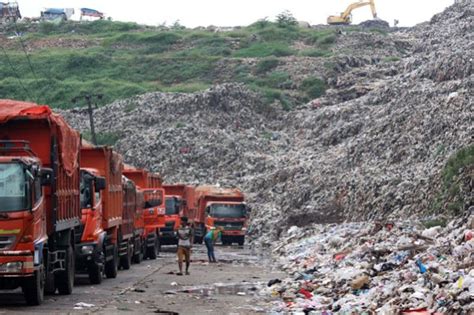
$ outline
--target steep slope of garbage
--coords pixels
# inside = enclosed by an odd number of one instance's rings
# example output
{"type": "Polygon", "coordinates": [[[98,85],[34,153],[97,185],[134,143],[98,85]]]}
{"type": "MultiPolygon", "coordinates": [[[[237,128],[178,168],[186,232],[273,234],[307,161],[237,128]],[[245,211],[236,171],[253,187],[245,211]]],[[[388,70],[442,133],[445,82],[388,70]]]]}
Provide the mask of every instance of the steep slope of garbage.
{"type": "MultiPolygon", "coordinates": [[[[265,106],[258,95],[238,83],[219,85],[203,93],[187,94],[150,93],[114,103],[95,112],[98,131],[117,134],[121,137],[116,146],[127,162],[161,172],[167,180],[172,182],[215,183],[240,186],[247,192],[254,207],[254,235],[263,236],[261,242],[269,242],[292,225],[302,226],[313,223],[338,222],[348,219],[395,218],[403,215],[414,216],[429,210],[444,165],[449,157],[461,148],[473,143],[472,57],[468,52],[473,51],[474,4],[470,1],[463,1],[452,6],[427,23],[389,35],[407,39],[412,45],[407,48],[406,57],[395,64],[373,63],[350,65],[355,61],[350,58],[342,58],[340,67],[335,67],[332,88],[325,96],[293,111],[285,112],[277,108],[265,106]]],[[[68,120],[81,130],[88,130],[87,112],[81,108],[64,113],[68,120]]]]}

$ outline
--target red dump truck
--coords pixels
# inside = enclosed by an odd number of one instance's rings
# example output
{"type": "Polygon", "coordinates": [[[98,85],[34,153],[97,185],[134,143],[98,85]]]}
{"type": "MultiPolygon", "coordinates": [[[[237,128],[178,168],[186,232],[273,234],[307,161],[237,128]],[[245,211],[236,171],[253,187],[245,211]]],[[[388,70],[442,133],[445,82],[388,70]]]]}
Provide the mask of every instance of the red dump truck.
{"type": "Polygon", "coordinates": [[[0,99],[0,289],[11,289],[22,287],[27,304],[36,306],[42,302],[44,292],[53,293],[58,290],[60,294],[71,294],[74,282],[75,264],[75,229],[79,229],[81,222],[81,213],[79,192],[80,182],[80,134],[69,127],[60,116],[53,114],[49,107],[28,103],[0,99]]]}
{"type": "Polygon", "coordinates": [[[200,243],[208,230],[218,227],[223,227],[222,241],[225,245],[235,243],[243,246],[245,239],[245,235],[247,230],[248,214],[249,210],[244,201],[244,195],[239,189],[229,189],[212,186],[197,186],[194,191],[194,196],[189,195],[188,200],[187,215],[193,223],[195,228],[195,242],[200,243]]]}
{"type": "Polygon", "coordinates": [[[144,231],[143,235],[145,242],[144,258],[156,259],[157,258],[160,246],[159,239],[159,230],[165,226],[164,215],[164,190],[162,187],[162,181],[160,176],[142,169],[138,169],[130,166],[125,166],[124,175],[135,183],[139,192],[143,194],[144,202],[143,210],[144,226],[144,231]]]}
{"type": "Polygon", "coordinates": [[[136,243],[140,243],[140,239],[135,239],[134,228],[134,220],[136,209],[134,205],[136,197],[135,186],[122,177],[123,167],[122,157],[109,147],[103,146],[96,147],[88,145],[81,148],[81,165],[83,169],[83,180],[81,187],[81,200],[83,208],[83,231],[81,241],[76,247],[77,264],[81,271],[88,271],[91,283],[101,283],[101,270],[104,269],[106,276],[110,278],[116,278],[118,266],[128,270],[136,250],[136,243]],[[106,180],[103,191],[98,191],[97,183],[100,183],[100,176],[106,180]],[[98,215],[92,206],[99,200],[102,212],[98,215]]]}
{"type": "Polygon", "coordinates": [[[186,185],[182,184],[166,184],[162,186],[165,190],[165,227],[160,230],[160,243],[163,245],[173,245],[178,243],[177,232],[181,224],[180,218],[183,214],[186,206],[186,192],[190,190],[186,185]]]}

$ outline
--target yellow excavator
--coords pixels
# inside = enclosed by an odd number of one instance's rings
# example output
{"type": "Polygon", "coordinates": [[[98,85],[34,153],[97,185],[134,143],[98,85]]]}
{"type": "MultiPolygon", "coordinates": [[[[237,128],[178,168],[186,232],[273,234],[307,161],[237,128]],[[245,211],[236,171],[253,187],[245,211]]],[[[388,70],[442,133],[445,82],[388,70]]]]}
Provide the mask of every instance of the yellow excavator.
{"type": "Polygon", "coordinates": [[[338,16],[329,16],[326,22],[330,25],[346,25],[351,24],[352,20],[352,16],[351,14],[353,10],[362,7],[366,6],[370,6],[374,19],[377,18],[377,15],[375,7],[375,0],[360,0],[360,1],[353,3],[348,6],[344,12],[343,12],[338,16]]]}

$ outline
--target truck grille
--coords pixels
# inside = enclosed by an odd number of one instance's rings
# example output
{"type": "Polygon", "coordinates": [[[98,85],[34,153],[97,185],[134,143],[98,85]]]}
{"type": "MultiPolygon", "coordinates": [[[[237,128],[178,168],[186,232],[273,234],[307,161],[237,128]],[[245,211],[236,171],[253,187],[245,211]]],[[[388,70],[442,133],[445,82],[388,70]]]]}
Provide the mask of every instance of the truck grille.
{"type": "Polygon", "coordinates": [[[215,226],[218,227],[223,227],[225,231],[226,230],[241,230],[243,226],[243,222],[215,222],[215,226]]]}
{"type": "Polygon", "coordinates": [[[16,237],[17,236],[0,236],[0,250],[7,250],[11,248],[15,241],[16,237]]]}
{"type": "Polygon", "coordinates": [[[160,230],[165,232],[170,231],[174,231],[174,227],[175,223],[174,221],[169,221],[171,222],[166,222],[165,227],[161,228],[160,230]]]}

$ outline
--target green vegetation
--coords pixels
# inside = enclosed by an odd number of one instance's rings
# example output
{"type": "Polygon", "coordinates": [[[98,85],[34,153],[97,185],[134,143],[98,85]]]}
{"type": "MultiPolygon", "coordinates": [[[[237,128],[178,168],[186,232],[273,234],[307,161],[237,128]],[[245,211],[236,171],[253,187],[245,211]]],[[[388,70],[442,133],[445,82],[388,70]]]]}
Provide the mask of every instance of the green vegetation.
{"type": "Polygon", "coordinates": [[[457,176],[460,170],[466,167],[474,165],[474,145],[472,145],[462,149],[449,159],[442,173],[444,185],[446,187],[451,187],[454,182],[455,177],[457,176]]]}
{"type": "Polygon", "coordinates": [[[309,98],[313,99],[317,98],[321,96],[325,93],[326,89],[326,83],[322,80],[319,78],[312,77],[305,79],[302,83],[300,88],[304,91],[309,98]]]}
{"type": "Polygon", "coordinates": [[[385,62],[396,62],[401,60],[401,58],[397,56],[390,56],[386,57],[382,60],[385,62]]]}
{"type": "Polygon", "coordinates": [[[443,219],[435,219],[424,221],[422,223],[424,227],[428,229],[429,228],[437,226],[445,227],[447,223],[446,219],[442,218],[443,219]]]}
{"type": "Polygon", "coordinates": [[[276,58],[267,58],[262,60],[257,64],[257,65],[255,70],[256,74],[264,74],[272,70],[278,66],[279,62],[280,61],[276,58]]]}
{"type": "Polygon", "coordinates": [[[328,57],[332,55],[332,53],[328,51],[324,50],[316,49],[308,49],[310,50],[305,50],[300,52],[300,55],[310,57],[328,57]]]}
{"type": "MultiPolygon", "coordinates": [[[[281,61],[279,57],[298,55],[314,57],[331,57],[330,48],[337,39],[335,31],[330,29],[318,30],[299,27],[290,12],[284,12],[277,17],[277,22],[262,20],[246,27],[226,32],[184,29],[178,22],[170,27],[149,27],[136,24],[110,21],[46,23],[32,24],[18,22],[18,29],[25,34],[21,40],[28,46],[34,48],[27,51],[34,74],[18,39],[7,47],[0,64],[0,98],[8,98],[35,101],[64,109],[73,106],[71,99],[83,92],[104,94],[104,98],[100,105],[119,99],[151,91],[179,92],[188,93],[205,89],[215,83],[230,80],[222,72],[223,67],[233,72],[232,80],[245,83],[263,94],[269,104],[278,99],[284,108],[290,109],[295,101],[289,90],[294,91],[294,84],[288,73],[276,70],[281,61]],[[298,53],[292,47],[297,42],[304,42],[313,48],[298,53]],[[251,64],[239,61],[257,57],[257,62],[251,64]]],[[[303,84],[303,91],[307,96],[323,93],[325,88],[322,83],[310,80],[303,84]]],[[[14,35],[15,28],[7,25],[7,35],[14,35]]]]}
{"type": "Polygon", "coordinates": [[[442,172],[442,186],[441,191],[432,203],[431,207],[433,211],[439,211],[441,208],[447,210],[449,214],[456,215],[462,213],[464,205],[461,194],[463,183],[458,180],[458,176],[462,170],[473,171],[474,167],[474,144],[460,150],[449,159],[442,172]]]}
{"type": "Polygon", "coordinates": [[[256,43],[252,44],[248,47],[237,50],[233,55],[235,57],[248,57],[259,58],[271,56],[281,57],[285,56],[289,56],[295,54],[295,51],[289,48],[289,45],[283,42],[272,42],[268,43],[262,42],[264,43],[256,43]]]}

